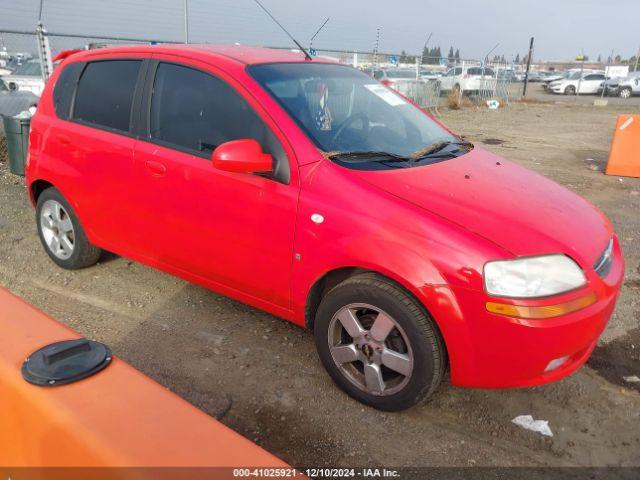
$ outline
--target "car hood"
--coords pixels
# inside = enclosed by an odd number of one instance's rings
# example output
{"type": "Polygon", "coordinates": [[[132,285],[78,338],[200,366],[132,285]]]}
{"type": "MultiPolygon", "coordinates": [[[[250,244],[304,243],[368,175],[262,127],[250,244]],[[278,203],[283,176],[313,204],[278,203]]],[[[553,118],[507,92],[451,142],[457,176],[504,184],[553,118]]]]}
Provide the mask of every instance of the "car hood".
{"type": "Polygon", "coordinates": [[[564,253],[586,266],[592,265],[603,251],[612,234],[608,220],[593,206],[576,194],[546,178],[482,149],[475,148],[470,153],[453,159],[421,167],[375,171],[352,171],[367,182],[393,195],[425,209],[493,242],[517,256],[534,255],[550,253],[564,253]]]}

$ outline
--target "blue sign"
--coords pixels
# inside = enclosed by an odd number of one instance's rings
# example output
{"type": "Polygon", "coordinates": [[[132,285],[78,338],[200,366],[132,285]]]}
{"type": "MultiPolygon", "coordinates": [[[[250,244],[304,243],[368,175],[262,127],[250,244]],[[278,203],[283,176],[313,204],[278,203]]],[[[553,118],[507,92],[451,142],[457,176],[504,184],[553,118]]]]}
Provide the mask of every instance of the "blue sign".
{"type": "Polygon", "coordinates": [[[309,51],[310,56],[314,57],[317,56],[317,50],[316,50],[312,48],[310,48],[309,51]]]}
{"type": "Polygon", "coordinates": [[[389,57],[389,62],[393,65],[397,65],[398,63],[398,57],[394,55],[393,55],[389,57]]]}

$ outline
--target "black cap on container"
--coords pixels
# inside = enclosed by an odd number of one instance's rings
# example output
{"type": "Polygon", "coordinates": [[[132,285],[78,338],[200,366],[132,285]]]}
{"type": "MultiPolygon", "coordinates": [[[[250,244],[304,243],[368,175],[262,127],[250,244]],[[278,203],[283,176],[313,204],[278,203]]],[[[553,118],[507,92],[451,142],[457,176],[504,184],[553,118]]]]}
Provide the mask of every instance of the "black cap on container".
{"type": "Polygon", "coordinates": [[[110,349],[102,343],[85,339],[77,339],[58,342],[48,345],[32,353],[24,362],[22,368],[22,375],[27,382],[41,386],[52,386],[69,384],[90,376],[102,370],[111,362],[112,356],[110,349]]]}

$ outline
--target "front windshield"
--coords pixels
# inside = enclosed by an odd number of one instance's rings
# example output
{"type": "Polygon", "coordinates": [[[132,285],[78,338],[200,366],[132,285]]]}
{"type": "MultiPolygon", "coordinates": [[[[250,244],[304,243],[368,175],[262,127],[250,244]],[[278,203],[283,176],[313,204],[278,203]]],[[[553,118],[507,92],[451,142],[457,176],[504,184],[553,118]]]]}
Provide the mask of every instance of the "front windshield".
{"type": "Polygon", "coordinates": [[[383,152],[406,157],[436,142],[455,142],[459,140],[446,131],[419,109],[388,88],[356,69],[342,65],[311,63],[282,63],[251,66],[249,72],[284,108],[320,149],[326,152],[383,152]]]}
{"type": "Polygon", "coordinates": [[[579,79],[581,75],[581,72],[577,71],[573,72],[570,72],[566,78],[570,80],[572,80],[579,79]]]}

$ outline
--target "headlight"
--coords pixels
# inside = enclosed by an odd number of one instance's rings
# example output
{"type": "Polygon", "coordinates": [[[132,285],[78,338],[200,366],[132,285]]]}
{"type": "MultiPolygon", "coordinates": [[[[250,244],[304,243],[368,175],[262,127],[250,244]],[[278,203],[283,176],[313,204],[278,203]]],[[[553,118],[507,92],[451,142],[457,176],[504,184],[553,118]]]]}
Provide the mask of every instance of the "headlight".
{"type": "Polygon", "coordinates": [[[586,278],[581,268],[569,257],[559,254],[545,256],[529,257],[512,260],[488,262],[484,268],[484,282],[487,293],[495,296],[517,298],[531,298],[548,296],[558,294],[578,288],[586,284],[586,278]]]}

